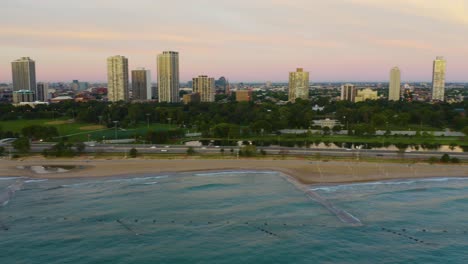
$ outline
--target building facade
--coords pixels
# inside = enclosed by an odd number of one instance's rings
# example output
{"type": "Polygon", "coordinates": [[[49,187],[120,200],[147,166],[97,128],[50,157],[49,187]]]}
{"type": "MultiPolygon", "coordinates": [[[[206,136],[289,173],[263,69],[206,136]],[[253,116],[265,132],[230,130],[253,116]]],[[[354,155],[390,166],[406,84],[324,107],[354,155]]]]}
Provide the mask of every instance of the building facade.
{"type": "Polygon", "coordinates": [[[379,99],[377,91],[373,91],[372,89],[368,88],[365,89],[357,91],[354,101],[355,102],[362,102],[368,100],[375,100],[379,99]]]}
{"type": "Polygon", "coordinates": [[[128,59],[123,56],[118,55],[116,56],[110,57],[107,59],[108,77],[108,100],[112,102],[123,101],[128,101],[128,88],[129,84],[128,75],[128,59]]]}
{"type": "Polygon", "coordinates": [[[13,91],[26,90],[36,92],[36,78],[35,65],[35,61],[27,57],[23,57],[17,60],[16,60],[11,63],[12,69],[13,91]]]}
{"type": "Polygon", "coordinates": [[[398,67],[394,67],[393,69],[392,67],[390,74],[389,91],[389,95],[388,99],[391,101],[398,101],[400,100],[401,92],[401,73],[398,67]]]}
{"type": "Polygon", "coordinates": [[[443,57],[439,56],[440,57],[437,57],[433,64],[433,71],[432,92],[432,100],[437,101],[444,101],[445,97],[445,87],[446,65],[446,61],[443,57]]]}
{"type": "Polygon", "coordinates": [[[341,100],[346,101],[355,102],[356,93],[356,89],[354,85],[352,84],[346,84],[341,86],[341,100]]]}
{"type": "Polygon", "coordinates": [[[199,93],[200,95],[201,102],[214,102],[215,100],[215,79],[204,75],[200,75],[199,77],[193,78],[193,92],[195,93],[199,93]]]}
{"type": "Polygon", "coordinates": [[[34,102],[35,100],[35,95],[33,91],[29,90],[20,90],[18,91],[14,91],[13,94],[13,103],[18,104],[24,102],[34,102]]]}
{"type": "Polygon", "coordinates": [[[183,103],[186,104],[195,103],[199,103],[200,101],[200,94],[198,93],[193,93],[189,94],[184,94],[183,97],[183,103]]]}
{"type": "Polygon", "coordinates": [[[134,100],[151,100],[152,98],[151,74],[150,70],[146,70],[145,68],[138,68],[137,70],[133,70],[131,74],[132,78],[132,95],[134,100]]]}
{"type": "Polygon", "coordinates": [[[179,88],[180,84],[179,79],[179,56],[178,52],[170,51],[166,51],[157,56],[158,86],[158,98],[159,102],[163,102],[176,103],[180,101],[179,94],[179,88]]]}
{"type": "Polygon", "coordinates": [[[289,77],[289,101],[291,102],[295,102],[297,98],[303,99],[305,100],[309,99],[309,74],[308,72],[304,72],[302,68],[298,68],[295,72],[290,72],[289,77]]]}
{"type": "Polygon", "coordinates": [[[36,100],[41,102],[45,102],[49,100],[49,87],[47,83],[43,83],[41,82],[37,84],[36,95],[36,100]]]}
{"type": "Polygon", "coordinates": [[[239,102],[248,102],[252,101],[252,91],[250,90],[237,90],[235,94],[236,94],[236,101],[239,102]]]}

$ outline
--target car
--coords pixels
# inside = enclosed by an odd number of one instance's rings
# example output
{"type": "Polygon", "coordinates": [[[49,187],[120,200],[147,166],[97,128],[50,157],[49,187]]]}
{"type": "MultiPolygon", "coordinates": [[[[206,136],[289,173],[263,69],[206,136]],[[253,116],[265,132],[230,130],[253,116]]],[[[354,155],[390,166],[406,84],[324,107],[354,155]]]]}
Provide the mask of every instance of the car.
{"type": "Polygon", "coordinates": [[[206,147],[202,147],[201,149],[206,150],[207,148],[206,147]]]}
{"type": "Polygon", "coordinates": [[[156,149],[158,147],[154,146],[149,147],[152,149],[156,149]]]}
{"type": "Polygon", "coordinates": [[[215,146],[215,148],[220,148],[220,146],[215,146]]]}
{"type": "Polygon", "coordinates": [[[171,147],[166,145],[165,148],[169,148],[171,147]]]}
{"type": "Polygon", "coordinates": [[[165,149],[161,149],[161,152],[167,152],[169,151],[165,149]]]}

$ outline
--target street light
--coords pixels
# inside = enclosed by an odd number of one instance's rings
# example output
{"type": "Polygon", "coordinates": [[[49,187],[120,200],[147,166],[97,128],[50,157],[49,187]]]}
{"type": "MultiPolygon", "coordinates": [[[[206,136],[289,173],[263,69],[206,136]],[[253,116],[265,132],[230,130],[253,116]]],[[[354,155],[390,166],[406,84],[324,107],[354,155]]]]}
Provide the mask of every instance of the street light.
{"type": "Polygon", "coordinates": [[[147,129],[149,129],[149,118],[150,114],[148,113],[146,113],[147,119],[147,129]]]}
{"type": "Polygon", "coordinates": [[[114,123],[115,131],[115,140],[117,140],[117,123],[118,125],[119,121],[111,121],[114,123]]]}

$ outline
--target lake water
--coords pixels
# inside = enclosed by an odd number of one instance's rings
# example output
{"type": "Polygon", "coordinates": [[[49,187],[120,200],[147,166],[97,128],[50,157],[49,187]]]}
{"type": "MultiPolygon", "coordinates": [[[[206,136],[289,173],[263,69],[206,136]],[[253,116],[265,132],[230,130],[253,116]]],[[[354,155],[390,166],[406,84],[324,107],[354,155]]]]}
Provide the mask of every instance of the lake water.
{"type": "MultiPolygon", "coordinates": [[[[468,263],[468,179],[442,179],[412,180],[333,186],[309,186],[335,206],[359,218],[364,225],[360,227],[353,227],[343,223],[320,204],[310,199],[276,172],[219,172],[140,176],[131,178],[48,180],[27,180],[21,191],[16,192],[8,204],[0,208],[0,263],[468,263]]],[[[0,180],[0,193],[18,180],[12,178],[0,180]]]]}

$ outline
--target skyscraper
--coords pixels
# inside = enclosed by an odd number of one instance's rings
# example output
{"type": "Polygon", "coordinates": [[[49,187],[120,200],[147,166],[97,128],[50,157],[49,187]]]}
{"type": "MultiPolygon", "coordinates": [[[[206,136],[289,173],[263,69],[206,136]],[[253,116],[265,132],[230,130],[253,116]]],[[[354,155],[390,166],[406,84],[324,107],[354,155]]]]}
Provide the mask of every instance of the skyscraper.
{"type": "Polygon", "coordinates": [[[132,76],[132,91],[133,99],[136,100],[151,100],[152,98],[151,75],[151,74],[150,70],[146,70],[145,68],[138,68],[137,70],[133,70],[131,74],[132,76]]]}
{"type": "Polygon", "coordinates": [[[438,56],[434,62],[433,65],[433,71],[432,92],[432,100],[437,101],[444,101],[445,91],[445,85],[446,65],[446,61],[443,57],[439,56],[438,56]]]}
{"type": "Polygon", "coordinates": [[[355,102],[356,93],[356,89],[354,85],[352,84],[346,84],[341,86],[341,100],[353,102],[355,102]]]}
{"type": "Polygon", "coordinates": [[[227,88],[228,82],[226,78],[224,77],[220,77],[219,79],[215,81],[216,90],[220,93],[227,94],[227,88]]]}
{"type": "Polygon", "coordinates": [[[110,57],[107,59],[108,75],[108,100],[112,102],[123,101],[128,101],[128,59],[123,56],[118,55],[116,56],[110,57]]]}
{"type": "Polygon", "coordinates": [[[213,78],[208,78],[208,76],[202,75],[198,76],[200,77],[194,78],[193,79],[193,92],[195,93],[199,93],[200,95],[201,102],[214,102],[215,100],[215,79],[213,78]]]}
{"type": "Polygon", "coordinates": [[[13,90],[15,91],[24,90],[28,90],[36,93],[36,80],[35,65],[35,61],[34,61],[28,57],[23,57],[19,59],[12,62],[12,68],[13,90]]]}
{"type": "Polygon", "coordinates": [[[166,51],[157,56],[158,86],[159,102],[165,102],[174,103],[179,102],[179,56],[178,52],[170,51],[166,51]]]}
{"type": "Polygon", "coordinates": [[[302,68],[298,68],[296,72],[290,72],[289,77],[289,101],[291,102],[295,102],[297,98],[300,98],[305,100],[309,99],[309,74],[308,72],[304,72],[302,68]]]}
{"type": "Polygon", "coordinates": [[[44,102],[47,101],[49,99],[48,84],[46,83],[39,82],[38,84],[37,82],[36,99],[38,101],[44,102]]]}
{"type": "Polygon", "coordinates": [[[400,100],[401,88],[401,73],[398,67],[394,67],[393,69],[392,67],[390,74],[389,91],[389,95],[388,99],[391,101],[398,101],[400,100]]]}

